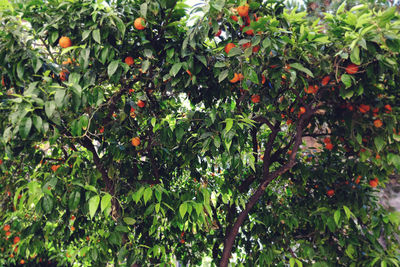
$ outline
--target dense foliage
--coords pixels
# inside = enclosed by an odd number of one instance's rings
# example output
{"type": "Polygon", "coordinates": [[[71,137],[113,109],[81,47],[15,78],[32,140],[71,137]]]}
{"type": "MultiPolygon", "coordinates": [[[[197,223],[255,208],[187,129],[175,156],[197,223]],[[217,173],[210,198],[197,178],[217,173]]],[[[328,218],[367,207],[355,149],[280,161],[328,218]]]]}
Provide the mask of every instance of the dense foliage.
{"type": "Polygon", "coordinates": [[[399,213],[386,211],[378,203],[378,192],[390,175],[400,169],[399,85],[400,20],[396,8],[371,9],[366,5],[358,5],[350,9],[343,5],[314,22],[309,20],[306,12],[288,11],[277,1],[246,1],[214,0],[194,9],[205,14],[190,25],[186,6],[182,1],[164,0],[133,1],[129,0],[102,1],[88,0],[71,1],[47,0],[3,1],[0,5],[0,73],[1,77],[0,106],[0,265],[16,264],[73,266],[138,265],[153,266],[170,264],[174,259],[197,266],[207,256],[222,267],[227,265],[232,254],[238,266],[399,266],[399,213]]]}

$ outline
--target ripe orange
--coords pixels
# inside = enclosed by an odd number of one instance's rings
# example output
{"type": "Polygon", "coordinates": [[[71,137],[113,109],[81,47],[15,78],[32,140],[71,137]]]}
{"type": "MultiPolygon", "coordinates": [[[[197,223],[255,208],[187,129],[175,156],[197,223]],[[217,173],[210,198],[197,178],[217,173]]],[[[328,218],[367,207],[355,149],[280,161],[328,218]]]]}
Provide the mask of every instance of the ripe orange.
{"type": "Polygon", "coordinates": [[[355,64],[352,63],[348,65],[345,70],[348,74],[354,74],[358,72],[358,70],[359,66],[355,64]]]}
{"type": "Polygon", "coordinates": [[[10,254],[10,258],[14,258],[14,255],[12,254],[10,254]]]}
{"type": "Polygon", "coordinates": [[[359,108],[359,111],[362,113],[366,113],[370,110],[370,106],[369,105],[361,104],[359,108]]]}
{"type": "Polygon", "coordinates": [[[244,17],[248,16],[249,9],[249,5],[248,4],[246,4],[242,6],[239,6],[237,9],[239,16],[244,17]]]}
{"type": "Polygon", "coordinates": [[[185,243],[185,241],[186,240],[182,239],[181,238],[180,243],[184,244],[182,243],[185,243]]]}
{"type": "Polygon", "coordinates": [[[215,35],[215,37],[219,37],[221,35],[222,31],[220,28],[219,30],[215,35]]]}
{"type": "Polygon", "coordinates": [[[237,22],[238,20],[237,16],[233,16],[235,15],[231,16],[231,19],[237,22]]]}
{"type": "Polygon", "coordinates": [[[3,228],[4,231],[7,232],[10,230],[10,225],[6,224],[3,228]]]}
{"type": "Polygon", "coordinates": [[[309,86],[308,88],[304,88],[304,91],[308,94],[313,94],[317,93],[318,89],[318,86],[316,85],[312,86],[314,85],[309,85],[309,86]]]}
{"type": "Polygon", "coordinates": [[[67,78],[67,74],[70,72],[67,70],[62,70],[59,74],[60,79],[61,81],[65,81],[67,78]]]}
{"type": "Polygon", "coordinates": [[[389,113],[393,110],[392,109],[391,105],[388,104],[383,107],[387,110],[384,112],[389,113]]]}
{"type": "Polygon", "coordinates": [[[242,45],[243,49],[249,48],[251,46],[251,42],[248,42],[242,45]]]}
{"type": "Polygon", "coordinates": [[[256,94],[257,95],[252,95],[251,97],[251,101],[254,103],[259,103],[260,101],[260,96],[256,94]]]}
{"type": "Polygon", "coordinates": [[[100,133],[104,133],[104,126],[102,126],[99,131],[100,133]]]}
{"type": "Polygon", "coordinates": [[[70,57],[69,59],[68,57],[67,61],[63,61],[62,64],[65,65],[72,64],[73,63],[70,57]]]}
{"type": "Polygon", "coordinates": [[[229,54],[229,51],[234,47],[236,47],[236,45],[232,43],[228,43],[225,47],[225,50],[226,54],[229,54]]]}
{"type": "Polygon", "coordinates": [[[241,73],[237,74],[239,73],[234,73],[234,77],[230,80],[231,83],[235,83],[242,80],[244,77],[241,73]]]}
{"type": "Polygon", "coordinates": [[[51,167],[52,171],[56,172],[57,170],[60,166],[61,165],[54,165],[51,167]]]}
{"type": "Polygon", "coordinates": [[[298,113],[303,114],[307,111],[306,110],[305,107],[300,107],[300,112],[298,113]]]}
{"type": "Polygon", "coordinates": [[[129,93],[131,94],[136,90],[133,89],[129,89],[129,93]]]}
{"type": "Polygon", "coordinates": [[[21,266],[22,265],[26,262],[22,259],[20,261],[21,266]]]}
{"type": "Polygon", "coordinates": [[[86,236],[86,240],[89,241],[90,240],[89,236],[86,236]]]}
{"type": "Polygon", "coordinates": [[[63,36],[59,39],[59,45],[63,48],[67,48],[71,46],[72,44],[72,43],[69,37],[63,36]]]}
{"type": "Polygon", "coordinates": [[[192,72],[191,74],[190,70],[186,70],[186,72],[190,75],[188,76],[192,76],[192,72]]]}
{"type": "Polygon", "coordinates": [[[254,33],[253,29],[250,29],[245,32],[246,34],[251,36],[255,34],[254,33]]]}
{"type": "Polygon", "coordinates": [[[138,146],[139,146],[141,142],[139,137],[135,137],[133,138],[132,138],[131,142],[133,146],[137,147],[138,146]]]}
{"type": "Polygon", "coordinates": [[[326,144],[327,144],[331,143],[331,139],[329,137],[325,137],[327,138],[324,138],[323,142],[326,144]]]}
{"type": "Polygon", "coordinates": [[[327,195],[330,197],[332,197],[335,193],[336,192],[332,189],[331,189],[327,191],[327,195]]]}
{"type": "Polygon", "coordinates": [[[137,106],[141,108],[145,107],[145,102],[141,100],[138,100],[137,102],[137,106]]]}
{"type": "Polygon", "coordinates": [[[288,119],[286,123],[287,125],[291,125],[293,123],[292,119],[288,119]]]}
{"type": "Polygon", "coordinates": [[[329,144],[326,144],[325,148],[328,150],[332,150],[333,148],[333,144],[331,143],[327,143],[329,144]]]}
{"type": "Polygon", "coordinates": [[[383,124],[381,120],[380,119],[376,119],[373,123],[376,128],[380,128],[383,124]]]}
{"type": "Polygon", "coordinates": [[[356,184],[359,184],[362,177],[359,175],[355,181],[356,184]]]}
{"type": "Polygon", "coordinates": [[[326,86],[329,82],[330,80],[330,76],[325,76],[322,80],[321,82],[322,86],[326,86]]]}
{"type": "Polygon", "coordinates": [[[140,17],[138,18],[136,18],[134,22],[134,26],[137,30],[141,30],[145,29],[145,19],[140,17]]]}
{"type": "Polygon", "coordinates": [[[265,84],[266,80],[265,76],[262,74],[261,77],[262,75],[262,79],[261,83],[264,84],[265,84]]]}
{"type": "Polygon", "coordinates": [[[252,50],[253,53],[257,53],[260,49],[260,46],[256,45],[258,46],[254,46],[252,50]]]}
{"type": "Polygon", "coordinates": [[[375,178],[369,181],[369,185],[374,188],[378,186],[379,181],[378,178],[375,178]]]}
{"type": "Polygon", "coordinates": [[[125,61],[126,64],[130,66],[134,64],[134,59],[132,57],[128,56],[129,57],[126,57],[124,61],[125,61]]]}
{"type": "Polygon", "coordinates": [[[70,220],[75,220],[77,218],[73,215],[71,215],[70,220]]]}
{"type": "Polygon", "coordinates": [[[4,234],[7,236],[10,236],[11,234],[12,233],[8,231],[4,234]]]}
{"type": "Polygon", "coordinates": [[[16,236],[13,241],[14,244],[16,244],[20,241],[20,237],[16,236]]]}
{"type": "Polygon", "coordinates": [[[70,227],[71,232],[75,231],[75,227],[73,226],[70,227]]]}
{"type": "Polygon", "coordinates": [[[3,75],[2,77],[1,84],[4,88],[5,86],[5,80],[3,75]]]}

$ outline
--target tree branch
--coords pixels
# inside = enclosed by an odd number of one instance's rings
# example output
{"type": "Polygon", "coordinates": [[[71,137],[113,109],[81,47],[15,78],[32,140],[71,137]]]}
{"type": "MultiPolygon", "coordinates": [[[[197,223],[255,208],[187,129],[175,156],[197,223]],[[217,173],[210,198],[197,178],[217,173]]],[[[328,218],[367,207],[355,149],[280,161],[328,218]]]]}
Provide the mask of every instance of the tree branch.
{"type": "Polygon", "coordinates": [[[256,191],[250,198],[245,208],[239,215],[237,219],[229,233],[226,238],[224,244],[224,248],[222,256],[220,263],[220,267],[227,267],[229,263],[229,260],[234,242],[237,235],[240,227],[243,223],[251,209],[256,204],[259,199],[264,193],[267,186],[271,181],[283,174],[292,168],[295,164],[295,157],[302,141],[302,135],[304,126],[304,122],[316,111],[312,109],[308,109],[304,115],[300,119],[297,125],[296,130],[296,135],[294,144],[292,152],[287,163],[275,171],[270,173],[269,171],[263,173],[263,180],[256,191]]]}

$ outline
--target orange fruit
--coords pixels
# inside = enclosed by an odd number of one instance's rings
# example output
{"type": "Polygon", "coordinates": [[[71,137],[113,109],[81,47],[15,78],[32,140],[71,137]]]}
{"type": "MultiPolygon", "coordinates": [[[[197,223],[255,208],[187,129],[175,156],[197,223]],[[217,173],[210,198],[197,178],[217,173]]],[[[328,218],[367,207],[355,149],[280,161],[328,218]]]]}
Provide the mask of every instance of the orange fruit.
{"type": "Polygon", "coordinates": [[[129,89],[129,93],[131,94],[134,93],[135,90],[133,89],[129,89]]]}
{"type": "Polygon", "coordinates": [[[329,82],[330,80],[330,76],[325,76],[322,80],[321,82],[322,86],[326,86],[329,82]]]}
{"type": "Polygon", "coordinates": [[[215,37],[219,37],[221,35],[222,31],[220,28],[219,30],[215,35],[215,37]]]}
{"type": "Polygon", "coordinates": [[[392,109],[391,105],[388,104],[383,107],[386,109],[386,113],[390,113],[392,110],[392,109]]]}
{"type": "Polygon", "coordinates": [[[361,178],[360,174],[355,181],[356,184],[359,184],[361,179],[361,178]]]}
{"type": "Polygon", "coordinates": [[[10,236],[11,235],[11,231],[10,233],[9,231],[5,233],[6,236],[10,236]]]}
{"type": "Polygon", "coordinates": [[[5,80],[3,75],[2,77],[1,84],[4,88],[5,86],[5,80]]]}
{"type": "Polygon", "coordinates": [[[318,90],[318,86],[309,85],[307,89],[307,87],[304,88],[304,91],[308,94],[315,94],[318,90]]]}
{"type": "Polygon", "coordinates": [[[14,258],[14,255],[12,254],[11,253],[10,258],[14,258]]]}
{"type": "Polygon", "coordinates": [[[22,259],[20,261],[21,266],[22,265],[26,262],[22,259]]]}
{"type": "Polygon", "coordinates": [[[253,29],[250,29],[245,32],[246,34],[251,36],[255,34],[254,33],[253,29]]]}
{"type": "Polygon", "coordinates": [[[305,107],[300,107],[300,112],[298,113],[303,114],[307,111],[306,110],[305,107]]]}
{"type": "Polygon", "coordinates": [[[71,226],[70,229],[72,232],[75,231],[75,227],[73,226],[71,226]]]}
{"type": "Polygon", "coordinates": [[[242,45],[243,49],[249,48],[251,46],[251,42],[248,42],[242,45]]]}
{"type": "Polygon", "coordinates": [[[16,236],[13,241],[14,244],[16,244],[20,241],[20,237],[16,236]]]}
{"type": "Polygon", "coordinates": [[[131,142],[133,146],[137,147],[138,146],[139,146],[141,142],[139,137],[135,137],[133,138],[132,138],[131,142]]]}
{"type": "Polygon", "coordinates": [[[231,16],[231,19],[237,22],[238,20],[237,16],[233,16],[235,15],[231,16]]]}
{"type": "Polygon", "coordinates": [[[56,172],[57,170],[60,166],[61,165],[54,165],[51,167],[52,171],[56,172]]]}
{"type": "Polygon", "coordinates": [[[137,102],[137,106],[139,106],[141,108],[145,107],[145,102],[141,100],[138,100],[137,102]]]}
{"type": "Polygon", "coordinates": [[[237,8],[237,13],[238,11],[239,16],[244,17],[248,16],[249,9],[249,5],[248,4],[244,4],[246,5],[240,6],[237,8]]]}
{"type": "Polygon", "coordinates": [[[191,74],[190,70],[186,70],[187,73],[191,76],[192,76],[192,72],[191,74]]]}
{"type": "Polygon", "coordinates": [[[62,70],[59,74],[60,79],[61,81],[65,81],[67,78],[67,74],[70,72],[67,70],[62,70]]]}
{"type": "Polygon", "coordinates": [[[104,133],[104,126],[102,126],[99,131],[100,133],[104,133]]]}
{"type": "Polygon", "coordinates": [[[258,46],[254,46],[252,50],[254,52],[252,53],[256,53],[260,50],[260,46],[256,45],[258,46]]]}
{"type": "Polygon", "coordinates": [[[236,47],[236,45],[232,43],[228,43],[225,47],[225,50],[226,54],[229,54],[229,51],[234,47],[236,47]]]}
{"type": "Polygon", "coordinates": [[[262,79],[261,83],[264,84],[265,84],[266,80],[265,76],[262,74],[261,77],[262,75],[262,79]]]}
{"type": "Polygon", "coordinates": [[[359,108],[359,111],[362,113],[366,113],[370,110],[370,106],[368,105],[361,104],[359,108]]]}
{"type": "Polygon", "coordinates": [[[256,94],[257,95],[252,95],[251,97],[251,101],[254,103],[259,103],[260,101],[260,96],[256,94]]]}
{"type": "Polygon", "coordinates": [[[86,240],[89,241],[90,240],[89,236],[86,236],[86,240]]]}
{"type": "Polygon", "coordinates": [[[130,66],[134,64],[134,59],[132,57],[128,56],[129,57],[126,57],[124,61],[125,61],[126,64],[130,66]]]}
{"type": "Polygon", "coordinates": [[[376,119],[373,123],[376,128],[380,128],[383,124],[381,120],[380,119],[376,119]]]}
{"type": "Polygon", "coordinates": [[[134,22],[134,26],[137,30],[141,30],[145,29],[145,19],[140,17],[138,18],[136,18],[134,22]]]}
{"type": "Polygon", "coordinates": [[[186,240],[182,239],[181,238],[180,243],[184,244],[182,243],[185,243],[185,241],[186,240]]]}
{"type": "Polygon", "coordinates": [[[332,197],[335,193],[336,192],[332,189],[331,189],[327,191],[327,195],[330,197],[332,197]]]}
{"type": "Polygon", "coordinates": [[[59,45],[63,48],[67,48],[71,46],[72,44],[72,43],[69,37],[63,36],[59,39],[59,45]]]}
{"type": "Polygon", "coordinates": [[[77,218],[73,215],[71,215],[70,220],[75,220],[77,218]]]}
{"type": "Polygon", "coordinates": [[[326,144],[325,148],[328,150],[332,150],[333,148],[333,144],[331,143],[327,143],[329,144],[326,144]]]}
{"type": "Polygon", "coordinates": [[[7,232],[10,230],[10,224],[9,226],[8,224],[4,226],[3,229],[6,233],[7,232]]]}
{"type": "Polygon", "coordinates": [[[67,61],[63,61],[62,64],[65,65],[72,64],[73,63],[71,59],[69,58],[68,57],[67,61]]]}
{"type": "Polygon", "coordinates": [[[290,119],[288,119],[286,123],[288,125],[290,125],[294,122],[290,119]]]}
{"type": "Polygon", "coordinates": [[[359,66],[355,64],[352,63],[348,65],[345,70],[348,74],[354,74],[358,72],[358,70],[359,66]]]}
{"type": "Polygon", "coordinates": [[[376,179],[373,179],[369,181],[369,185],[374,188],[378,186],[379,181],[378,178],[374,178],[376,179]]]}

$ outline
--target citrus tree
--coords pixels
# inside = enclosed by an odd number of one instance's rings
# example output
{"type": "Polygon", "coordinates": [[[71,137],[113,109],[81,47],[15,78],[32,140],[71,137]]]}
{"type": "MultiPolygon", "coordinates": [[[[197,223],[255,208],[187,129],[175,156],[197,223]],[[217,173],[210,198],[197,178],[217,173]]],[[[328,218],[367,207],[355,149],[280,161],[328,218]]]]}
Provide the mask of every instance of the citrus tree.
{"type": "Polygon", "coordinates": [[[105,1],[84,0],[76,1],[47,0],[3,1],[0,13],[0,73],[1,77],[0,108],[0,193],[0,264],[5,265],[104,266],[109,263],[118,266],[163,266],[172,264],[175,258],[184,264],[199,265],[206,256],[221,266],[227,266],[233,256],[232,264],[240,266],[399,266],[399,213],[386,211],[379,204],[379,188],[400,168],[398,119],[400,26],[399,15],[394,7],[379,11],[360,5],[347,10],[344,4],[318,21],[308,21],[306,12],[286,11],[280,1],[250,1],[212,0],[194,10],[205,14],[190,25],[185,2],[171,0],[133,1],[127,0],[105,1]]]}

